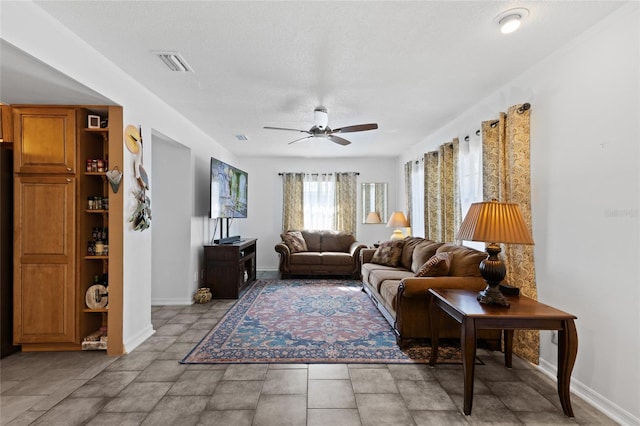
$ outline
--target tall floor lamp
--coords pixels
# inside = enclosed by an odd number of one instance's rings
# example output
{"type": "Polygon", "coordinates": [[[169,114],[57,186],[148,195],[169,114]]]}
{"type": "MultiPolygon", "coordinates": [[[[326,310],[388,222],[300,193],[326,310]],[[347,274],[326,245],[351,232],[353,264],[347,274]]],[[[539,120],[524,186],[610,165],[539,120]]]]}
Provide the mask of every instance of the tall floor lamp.
{"type": "Polygon", "coordinates": [[[499,289],[499,285],[506,275],[506,269],[504,264],[498,256],[501,251],[500,243],[511,244],[522,244],[533,245],[534,242],[517,204],[493,201],[472,204],[456,236],[457,240],[477,241],[490,243],[485,247],[489,256],[480,263],[480,271],[488,286],[478,294],[478,302],[493,305],[510,306],[499,289]]]}

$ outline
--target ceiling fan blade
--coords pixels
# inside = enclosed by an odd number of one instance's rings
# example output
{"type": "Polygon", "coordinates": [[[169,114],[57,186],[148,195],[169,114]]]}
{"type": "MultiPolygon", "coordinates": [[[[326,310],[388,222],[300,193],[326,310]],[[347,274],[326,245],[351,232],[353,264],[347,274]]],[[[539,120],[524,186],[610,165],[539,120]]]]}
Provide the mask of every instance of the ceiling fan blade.
{"type": "Polygon", "coordinates": [[[312,138],[314,136],[305,136],[307,137],[300,138],[290,142],[287,144],[293,144],[293,143],[308,139],[312,138]]]}
{"type": "Polygon", "coordinates": [[[303,132],[304,133],[310,134],[311,133],[307,130],[304,130],[287,128],[275,127],[265,126],[264,129],[282,130],[289,131],[303,132]]]}
{"type": "Polygon", "coordinates": [[[327,138],[333,142],[344,146],[347,145],[351,144],[351,142],[343,138],[333,135],[329,134],[328,136],[327,134],[327,138]]]}
{"type": "Polygon", "coordinates": [[[362,131],[373,130],[378,128],[378,125],[375,123],[371,123],[369,124],[365,124],[349,126],[343,127],[344,128],[333,129],[332,133],[338,133],[357,132],[362,131]]]}

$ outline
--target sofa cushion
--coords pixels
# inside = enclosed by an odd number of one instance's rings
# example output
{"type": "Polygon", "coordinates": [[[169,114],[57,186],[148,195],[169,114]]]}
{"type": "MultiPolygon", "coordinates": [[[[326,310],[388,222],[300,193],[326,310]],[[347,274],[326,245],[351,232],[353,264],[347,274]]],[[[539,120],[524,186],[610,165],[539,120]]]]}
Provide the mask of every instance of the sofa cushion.
{"type": "Polygon", "coordinates": [[[400,282],[403,278],[407,278],[414,277],[413,272],[400,269],[396,268],[389,268],[387,269],[381,269],[373,271],[369,274],[369,284],[379,292],[380,292],[381,285],[389,281],[395,281],[400,282]]]}
{"type": "Polygon", "coordinates": [[[404,244],[404,240],[394,240],[392,241],[386,241],[380,244],[373,256],[371,262],[387,266],[395,267],[399,264],[403,246],[404,244]]]}
{"type": "Polygon", "coordinates": [[[444,276],[448,275],[450,268],[451,260],[453,256],[450,252],[441,252],[443,253],[438,253],[433,256],[423,264],[421,268],[417,271],[416,276],[419,277],[425,277],[444,276]]]}
{"type": "Polygon", "coordinates": [[[427,241],[423,238],[419,237],[409,237],[404,237],[404,243],[400,260],[400,266],[406,269],[411,269],[412,265],[414,249],[419,245],[427,241]]]}
{"type": "Polygon", "coordinates": [[[436,253],[449,252],[453,255],[450,267],[449,274],[451,276],[463,277],[472,276],[481,276],[479,268],[480,262],[487,257],[487,253],[483,252],[467,247],[448,243],[443,245],[437,249],[436,253]]]}
{"type": "Polygon", "coordinates": [[[290,254],[290,264],[295,265],[320,265],[322,261],[322,255],[318,252],[298,252],[300,253],[290,254]]]}
{"type": "Polygon", "coordinates": [[[387,280],[381,284],[379,291],[380,296],[383,302],[392,313],[395,314],[397,309],[397,300],[398,288],[400,284],[400,281],[392,280],[387,280]]]}
{"type": "Polygon", "coordinates": [[[318,252],[322,251],[321,243],[322,235],[320,231],[302,230],[301,233],[305,240],[307,247],[308,251],[318,252]]]}
{"type": "Polygon", "coordinates": [[[288,231],[280,235],[282,239],[292,253],[305,252],[307,251],[307,246],[305,240],[302,235],[301,231],[288,231]]]}
{"type": "Polygon", "coordinates": [[[356,241],[355,237],[350,233],[335,231],[323,231],[322,235],[321,244],[321,251],[326,252],[343,252],[348,253],[350,249],[352,243],[356,241]]]}
{"type": "Polygon", "coordinates": [[[444,243],[437,243],[429,240],[425,240],[418,245],[417,245],[413,251],[412,262],[410,269],[415,273],[423,266],[425,262],[435,255],[437,248],[441,246],[444,243]]]}
{"type": "Polygon", "coordinates": [[[321,263],[324,265],[353,265],[354,259],[349,253],[339,252],[325,252],[327,251],[321,253],[321,263]]]}

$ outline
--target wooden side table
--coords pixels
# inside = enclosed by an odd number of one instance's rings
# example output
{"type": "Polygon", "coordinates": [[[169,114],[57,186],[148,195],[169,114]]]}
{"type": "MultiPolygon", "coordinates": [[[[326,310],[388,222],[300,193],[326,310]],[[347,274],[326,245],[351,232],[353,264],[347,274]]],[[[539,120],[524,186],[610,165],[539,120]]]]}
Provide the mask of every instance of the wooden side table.
{"type": "Polygon", "coordinates": [[[511,306],[506,307],[482,304],[477,301],[477,291],[458,289],[429,289],[432,296],[430,310],[432,349],[430,365],[435,365],[438,349],[439,323],[442,311],[461,324],[461,343],[464,379],[464,415],[470,415],[472,406],[476,348],[476,333],[478,329],[503,329],[505,350],[505,365],[510,368],[512,364],[512,353],[513,331],[519,329],[558,330],[558,356],[557,385],[559,397],[565,416],[574,417],[570,399],[570,380],[577,353],[578,344],[577,333],[574,321],[577,317],[523,296],[506,296],[511,306]]]}

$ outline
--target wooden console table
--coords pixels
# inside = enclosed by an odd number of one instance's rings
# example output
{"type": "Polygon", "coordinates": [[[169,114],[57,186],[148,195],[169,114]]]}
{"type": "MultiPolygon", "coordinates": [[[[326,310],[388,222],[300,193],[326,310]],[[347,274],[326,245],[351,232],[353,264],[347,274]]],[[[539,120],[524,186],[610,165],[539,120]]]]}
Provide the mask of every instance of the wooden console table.
{"type": "Polygon", "coordinates": [[[499,329],[504,331],[505,365],[510,368],[512,364],[512,346],[514,329],[558,330],[558,354],[557,387],[560,400],[565,416],[574,417],[570,399],[570,380],[577,353],[578,344],[577,333],[574,321],[577,317],[523,296],[507,296],[510,307],[488,305],[479,303],[476,298],[478,293],[476,291],[456,289],[429,289],[432,296],[430,310],[432,349],[430,365],[435,365],[438,349],[439,323],[442,311],[461,324],[461,340],[464,380],[464,415],[471,415],[476,351],[476,330],[481,329],[499,329]]]}
{"type": "Polygon", "coordinates": [[[204,246],[204,265],[205,269],[204,286],[210,288],[213,298],[227,299],[237,299],[246,285],[256,280],[256,245],[257,239],[244,239],[233,243],[208,245],[204,246]]]}

